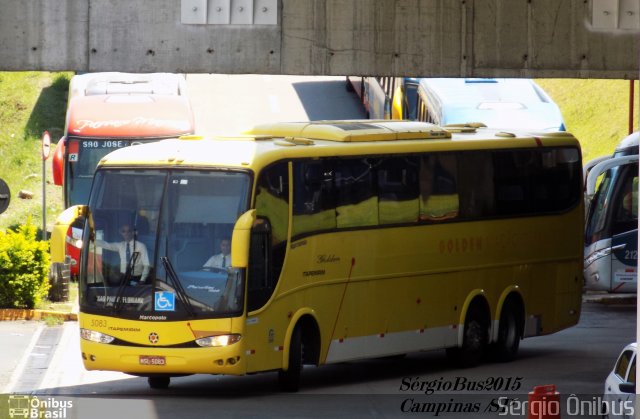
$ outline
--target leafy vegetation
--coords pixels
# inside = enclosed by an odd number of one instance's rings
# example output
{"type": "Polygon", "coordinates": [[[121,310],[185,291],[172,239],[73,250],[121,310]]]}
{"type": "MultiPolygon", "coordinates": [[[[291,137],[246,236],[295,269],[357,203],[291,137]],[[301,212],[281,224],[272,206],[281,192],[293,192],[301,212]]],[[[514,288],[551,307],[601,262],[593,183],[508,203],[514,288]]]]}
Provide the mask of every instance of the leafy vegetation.
{"type": "Polygon", "coordinates": [[[49,263],[49,248],[46,242],[36,240],[36,229],[28,219],[25,224],[18,227],[16,231],[9,229],[0,233],[0,307],[7,308],[33,308],[45,298],[49,289],[48,275],[49,263]]]}

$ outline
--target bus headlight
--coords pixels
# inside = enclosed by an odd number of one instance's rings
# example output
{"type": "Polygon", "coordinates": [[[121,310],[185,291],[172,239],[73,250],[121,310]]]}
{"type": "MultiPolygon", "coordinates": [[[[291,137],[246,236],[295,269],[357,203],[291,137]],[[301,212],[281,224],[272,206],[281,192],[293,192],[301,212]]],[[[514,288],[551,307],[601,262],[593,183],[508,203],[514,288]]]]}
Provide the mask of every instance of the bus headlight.
{"type": "Polygon", "coordinates": [[[241,335],[237,334],[230,334],[228,335],[222,335],[212,336],[196,339],[196,343],[200,346],[205,347],[217,347],[228,346],[238,342],[241,338],[241,335]]]}
{"type": "Polygon", "coordinates": [[[108,335],[95,331],[81,328],[80,333],[81,338],[94,342],[108,344],[114,341],[115,337],[108,335]]]}

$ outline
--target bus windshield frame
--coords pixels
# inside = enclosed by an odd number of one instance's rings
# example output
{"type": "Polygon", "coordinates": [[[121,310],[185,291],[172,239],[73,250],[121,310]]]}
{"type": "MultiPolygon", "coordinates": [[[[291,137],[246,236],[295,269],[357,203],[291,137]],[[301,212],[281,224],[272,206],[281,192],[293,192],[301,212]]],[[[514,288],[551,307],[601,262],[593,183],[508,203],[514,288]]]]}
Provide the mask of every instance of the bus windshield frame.
{"type": "Polygon", "coordinates": [[[66,151],[64,159],[64,198],[66,207],[87,203],[95,170],[99,161],[109,153],[122,148],[169,138],[173,138],[173,136],[160,137],[156,138],[102,138],[90,137],[70,136],[66,138],[66,151]]]}
{"type": "Polygon", "coordinates": [[[103,169],[96,172],[89,202],[88,220],[85,224],[83,253],[80,275],[80,307],[83,312],[135,319],[161,318],[167,320],[238,317],[244,310],[244,279],[242,270],[233,268],[226,264],[221,267],[204,267],[208,259],[220,251],[221,241],[230,238],[236,219],[248,209],[252,180],[251,172],[236,170],[139,169],[103,169]],[[129,243],[133,254],[125,254],[123,243],[129,243]]]}

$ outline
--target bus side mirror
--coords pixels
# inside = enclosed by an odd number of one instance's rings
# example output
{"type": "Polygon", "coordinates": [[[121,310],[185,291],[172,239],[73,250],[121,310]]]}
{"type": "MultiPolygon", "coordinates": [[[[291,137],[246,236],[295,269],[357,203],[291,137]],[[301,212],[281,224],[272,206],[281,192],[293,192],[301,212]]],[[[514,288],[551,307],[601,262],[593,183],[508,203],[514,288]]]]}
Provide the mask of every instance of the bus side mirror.
{"type": "Polygon", "coordinates": [[[241,215],[236,222],[233,230],[231,244],[231,265],[235,268],[248,268],[251,231],[256,219],[256,210],[252,209],[241,215]]]}
{"type": "Polygon", "coordinates": [[[62,186],[64,181],[64,161],[66,142],[66,137],[62,137],[58,142],[55,148],[53,155],[52,164],[52,172],[54,184],[58,186],[62,186]]]}
{"type": "MultiPolygon", "coordinates": [[[[67,241],[67,237],[73,224],[83,216],[85,220],[88,213],[88,206],[82,205],[78,205],[67,208],[56,218],[52,231],[50,239],[51,259],[51,263],[63,263],[65,258],[65,250],[67,241]]],[[[70,239],[76,237],[68,237],[70,239]]]]}
{"type": "Polygon", "coordinates": [[[629,394],[635,394],[636,392],[636,384],[633,382],[624,382],[619,384],[619,389],[622,393],[629,394]]]}

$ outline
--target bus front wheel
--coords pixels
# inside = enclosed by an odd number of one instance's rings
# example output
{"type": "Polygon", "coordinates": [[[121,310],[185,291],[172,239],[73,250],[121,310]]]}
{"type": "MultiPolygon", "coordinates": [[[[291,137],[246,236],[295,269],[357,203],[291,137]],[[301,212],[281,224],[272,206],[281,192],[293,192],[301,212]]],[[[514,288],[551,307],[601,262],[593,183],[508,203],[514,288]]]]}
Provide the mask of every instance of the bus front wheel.
{"type": "Polygon", "coordinates": [[[170,383],[170,377],[168,376],[151,376],[153,377],[148,377],[148,383],[150,388],[155,389],[167,389],[170,383]]]}
{"type": "Polygon", "coordinates": [[[295,327],[295,328],[292,334],[289,352],[288,370],[279,370],[278,381],[281,391],[292,392],[298,392],[300,385],[300,378],[302,370],[303,360],[303,350],[302,333],[299,325],[295,327]]]}

